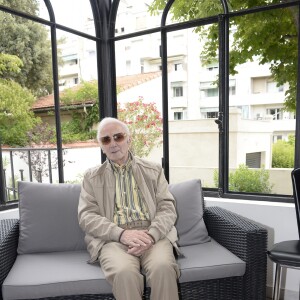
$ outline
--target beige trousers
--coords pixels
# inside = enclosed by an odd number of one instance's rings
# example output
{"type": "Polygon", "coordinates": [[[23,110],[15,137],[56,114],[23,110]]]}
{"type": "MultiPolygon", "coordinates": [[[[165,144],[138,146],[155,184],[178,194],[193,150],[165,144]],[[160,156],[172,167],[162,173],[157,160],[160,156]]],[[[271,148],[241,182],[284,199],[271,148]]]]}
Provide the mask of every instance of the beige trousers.
{"type": "Polygon", "coordinates": [[[179,269],[173,254],[173,246],[166,238],[157,242],[140,257],[133,256],[127,253],[127,247],[121,243],[111,242],[104,245],[101,250],[99,257],[101,267],[107,280],[112,286],[114,297],[118,300],[141,300],[144,290],[144,277],[141,273],[141,268],[146,276],[147,283],[151,288],[150,300],[178,300],[178,294],[177,279],[179,276],[179,269]]]}

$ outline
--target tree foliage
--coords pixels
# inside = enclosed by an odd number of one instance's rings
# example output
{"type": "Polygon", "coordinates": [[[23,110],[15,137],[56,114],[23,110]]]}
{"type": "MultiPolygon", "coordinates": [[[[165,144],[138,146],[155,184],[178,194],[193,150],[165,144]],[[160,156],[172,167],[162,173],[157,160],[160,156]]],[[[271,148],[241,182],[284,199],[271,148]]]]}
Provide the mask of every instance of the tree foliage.
{"type": "Polygon", "coordinates": [[[11,80],[6,80],[0,79],[0,134],[2,141],[2,143],[11,145],[12,146],[22,146],[26,145],[28,140],[27,133],[29,131],[33,128],[37,121],[37,119],[34,115],[30,110],[34,100],[34,96],[27,89],[23,88],[17,83],[11,80]]]}
{"type": "Polygon", "coordinates": [[[275,143],[273,144],[272,151],[272,167],[275,168],[293,168],[294,166],[295,143],[295,136],[293,135],[289,135],[288,140],[288,141],[279,140],[275,143]]]}
{"type": "MultiPolygon", "coordinates": [[[[270,64],[270,70],[274,80],[280,85],[288,83],[289,87],[286,93],[285,104],[286,110],[295,111],[296,95],[297,62],[298,54],[297,30],[299,22],[298,13],[296,7],[281,9],[276,9],[242,16],[238,16],[230,19],[231,30],[233,38],[230,53],[230,74],[236,74],[236,66],[243,63],[257,59],[260,64],[270,64]]],[[[220,1],[208,0],[190,1],[176,0],[170,10],[174,20],[181,21],[185,21],[219,14],[223,11],[221,6],[220,1]]],[[[195,29],[205,43],[201,56],[204,63],[210,63],[218,60],[218,24],[207,27],[199,27],[195,29]]],[[[279,0],[230,0],[231,10],[239,10],[271,4],[279,3],[279,0]]],[[[157,13],[163,9],[168,1],[165,0],[154,0],[150,8],[150,13],[157,13]]],[[[282,2],[291,2],[286,0],[282,2]]]]}
{"type": "Polygon", "coordinates": [[[22,62],[17,56],[8,54],[0,53],[0,78],[12,79],[14,76],[16,74],[21,72],[21,68],[23,67],[23,63],[22,62]]]}
{"type": "MultiPolygon", "coordinates": [[[[234,171],[230,172],[229,177],[229,190],[235,192],[259,193],[263,193],[267,194],[272,192],[272,185],[269,181],[269,171],[263,168],[259,169],[249,169],[247,165],[242,164],[234,171]]],[[[217,187],[218,185],[218,173],[216,170],[214,173],[214,182],[217,187]]]]}
{"type": "MultiPolygon", "coordinates": [[[[51,52],[51,47],[47,30],[40,24],[33,21],[0,11],[0,66],[1,64],[1,57],[5,54],[13,55],[19,58],[23,65],[20,72],[4,72],[0,73],[0,78],[9,79],[7,78],[13,79],[20,84],[20,85],[29,89],[36,95],[43,95],[52,92],[52,75],[51,52]]],[[[38,15],[38,2],[35,0],[0,0],[0,4],[9,7],[34,15],[38,15]]],[[[11,57],[12,64],[16,59],[11,57]]]]}

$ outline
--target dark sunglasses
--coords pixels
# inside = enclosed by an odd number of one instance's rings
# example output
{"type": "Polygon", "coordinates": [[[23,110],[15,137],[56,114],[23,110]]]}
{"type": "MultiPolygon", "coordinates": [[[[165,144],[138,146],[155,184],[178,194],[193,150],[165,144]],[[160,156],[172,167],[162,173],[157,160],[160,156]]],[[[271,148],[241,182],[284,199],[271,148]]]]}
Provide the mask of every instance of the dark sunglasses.
{"type": "Polygon", "coordinates": [[[127,135],[126,133],[117,133],[112,136],[112,138],[108,136],[100,137],[100,141],[102,145],[107,145],[111,143],[113,137],[113,139],[114,141],[119,143],[120,142],[124,141],[124,140],[127,135]]]}

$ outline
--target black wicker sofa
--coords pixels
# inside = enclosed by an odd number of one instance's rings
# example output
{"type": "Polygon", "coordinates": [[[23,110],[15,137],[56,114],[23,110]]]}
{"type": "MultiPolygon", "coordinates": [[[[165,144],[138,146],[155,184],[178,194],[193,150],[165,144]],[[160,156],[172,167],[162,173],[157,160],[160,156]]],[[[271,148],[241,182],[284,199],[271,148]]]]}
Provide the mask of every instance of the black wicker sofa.
{"type": "MultiPolygon", "coordinates": [[[[76,210],[80,186],[68,184],[58,185],[20,182],[19,186],[20,208],[20,220],[12,219],[0,220],[0,280],[1,288],[0,299],[10,300],[23,299],[100,299],[107,300],[114,299],[109,286],[105,280],[99,264],[88,264],[83,258],[89,258],[82,244],[83,235],[77,223],[76,210]],[[72,239],[72,227],[76,227],[77,240],[72,239]],[[65,241],[64,249],[59,249],[65,241]],[[85,272],[93,274],[84,275],[89,277],[83,277],[85,272]],[[68,225],[67,219],[73,219],[68,225]],[[31,199],[39,199],[38,203],[31,199]],[[51,235],[47,233],[52,230],[51,235]]],[[[170,186],[170,190],[177,202],[178,217],[177,226],[179,237],[179,245],[183,255],[178,257],[178,261],[181,271],[181,276],[178,283],[179,287],[180,299],[214,299],[218,300],[227,299],[260,299],[265,300],[266,296],[267,231],[253,222],[238,215],[218,207],[204,207],[200,180],[192,180],[170,186]],[[190,200],[197,197],[197,201],[190,200]],[[197,233],[201,230],[201,236],[197,233]]],[[[145,286],[144,299],[150,299],[150,288],[145,286]]]]}

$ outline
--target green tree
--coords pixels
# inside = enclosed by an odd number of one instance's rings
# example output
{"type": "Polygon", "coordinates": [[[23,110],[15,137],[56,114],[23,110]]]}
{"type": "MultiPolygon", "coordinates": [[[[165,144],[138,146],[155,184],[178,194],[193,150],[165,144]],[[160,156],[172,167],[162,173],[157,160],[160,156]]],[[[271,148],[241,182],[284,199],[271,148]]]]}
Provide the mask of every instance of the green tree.
{"type": "Polygon", "coordinates": [[[279,140],[275,143],[273,144],[272,151],[272,167],[275,168],[293,168],[294,166],[295,143],[295,136],[291,134],[288,138],[288,141],[279,140]]]}
{"type": "MultiPolygon", "coordinates": [[[[232,35],[233,39],[230,52],[230,73],[235,74],[237,65],[253,60],[254,56],[262,64],[270,63],[270,70],[274,80],[280,85],[288,83],[289,87],[286,93],[285,104],[286,110],[295,111],[298,48],[297,35],[297,30],[299,22],[298,15],[298,10],[294,7],[289,8],[273,10],[231,18],[232,35]]],[[[173,16],[174,20],[185,21],[215,15],[222,13],[221,1],[207,0],[192,1],[176,0],[172,6],[170,12],[173,16]]],[[[208,28],[203,26],[195,29],[206,43],[201,54],[204,63],[210,63],[217,60],[218,51],[218,25],[214,24],[208,28]]],[[[240,10],[258,6],[266,5],[283,2],[291,2],[288,0],[230,0],[231,10],[240,10]]],[[[152,14],[157,13],[162,10],[167,2],[166,0],[154,0],[149,9],[152,14]]]]}
{"type": "MultiPolygon", "coordinates": [[[[242,164],[234,171],[230,172],[229,177],[229,190],[236,192],[259,193],[263,193],[267,194],[272,192],[273,185],[269,182],[269,171],[263,168],[255,170],[256,169],[249,169],[247,165],[242,164]]],[[[214,175],[214,180],[215,186],[218,186],[218,172],[219,171],[215,170],[214,175]]]]}
{"type": "Polygon", "coordinates": [[[21,68],[23,67],[23,63],[22,62],[17,56],[8,54],[0,53],[0,78],[12,79],[17,73],[21,72],[21,68]]]}
{"type": "MultiPolygon", "coordinates": [[[[46,28],[39,24],[30,20],[0,11],[0,55],[7,54],[18,56],[17,57],[22,61],[23,65],[20,72],[14,72],[13,74],[10,72],[1,72],[0,77],[5,79],[9,78],[13,79],[20,84],[20,85],[29,89],[36,95],[43,95],[52,92],[52,76],[51,53],[51,47],[46,28]]],[[[0,0],[0,4],[9,7],[26,12],[32,15],[38,15],[38,2],[35,0],[0,0]]]]}
{"type": "Polygon", "coordinates": [[[2,143],[7,144],[13,146],[26,146],[28,139],[27,132],[32,129],[38,120],[30,110],[34,100],[34,96],[27,89],[22,87],[17,83],[11,80],[6,80],[0,79],[0,134],[2,143]]]}

